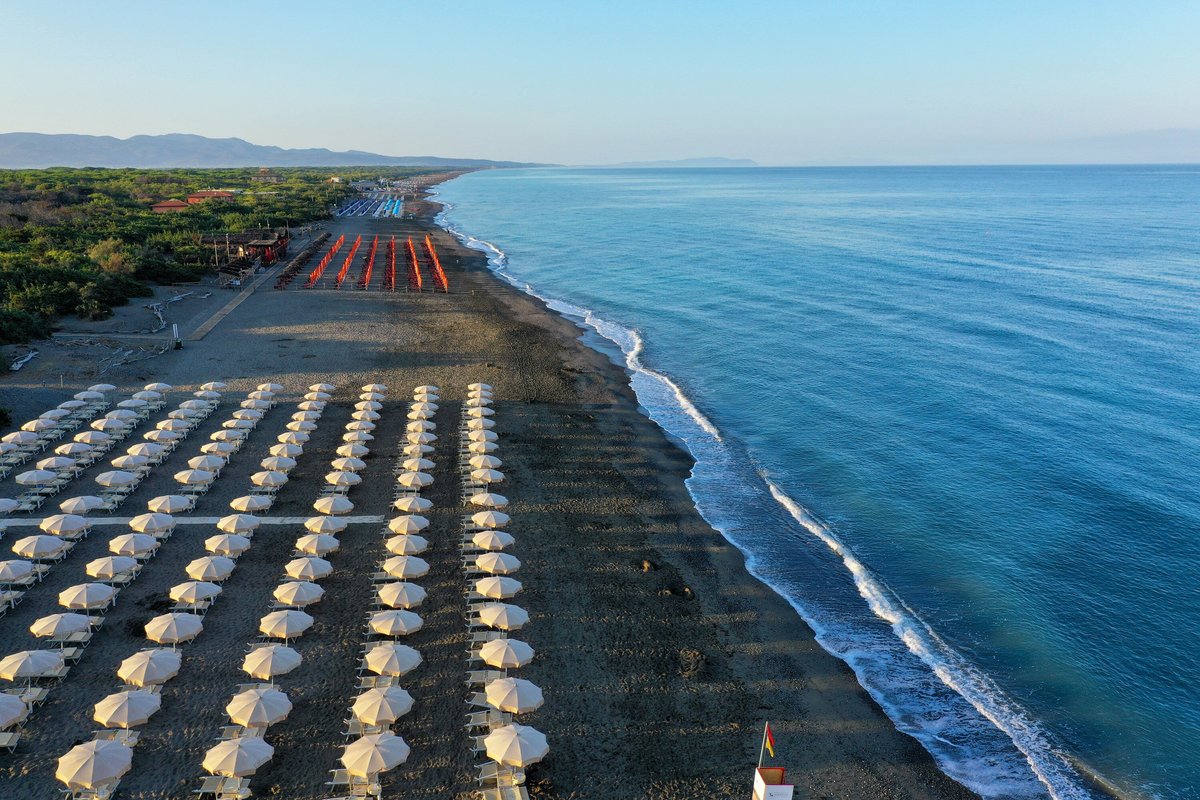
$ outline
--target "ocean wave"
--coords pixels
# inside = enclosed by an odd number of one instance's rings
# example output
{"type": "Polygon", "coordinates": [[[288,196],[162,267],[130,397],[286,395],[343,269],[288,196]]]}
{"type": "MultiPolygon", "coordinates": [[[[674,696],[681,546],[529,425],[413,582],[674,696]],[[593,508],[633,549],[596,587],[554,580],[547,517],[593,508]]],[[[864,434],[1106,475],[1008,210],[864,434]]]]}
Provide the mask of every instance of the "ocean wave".
{"type": "Polygon", "coordinates": [[[883,665],[884,680],[867,675],[888,653],[860,641],[835,641],[829,623],[801,604],[786,588],[762,573],[755,550],[740,540],[717,517],[703,493],[694,486],[707,462],[728,459],[712,451],[726,449],[720,430],[670,377],[641,363],[645,343],[637,331],[602,318],[593,311],[561,299],[544,296],[509,272],[508,254],[493,243],[464,232],[447,218],[453,205],[438,199],[443,207],[434,220],[466,246],[486,254],[493,272],[511,285],[545,302],[547,306],[616,345],[624,355],[635,393],[656,423],[685,444],[697,463],[687,487],[705,521],[742,551],[750,572],[786,600],[816,633],[820,645],[851,666],[861,683],[899,729],[920,740],[948,775],[986,798],[1031,797],[1030,784],[1043,787],[1053,800],[1089,800],[1094,797],[1081,783],[1066,759],[1053,748],[1039,727],[986,676],[948,645],[866,567],[823,521],[786,494],[761,470],[757,474],[770,496],[804,532],[816,539],[841,560],[858,592],[874,615],[888,623],[896,640],[928,669],[926,679],[892,675],[892,665],[883,665]],[[896,701],[895,691],[906,692],[918,697],[929,689],[913,685],[931,677],[975,710],[992,730],[1002,734],[1024,758],[1024,776],[1011,765],[998,764],[994,753],[972,753],[950,738],[950,728],[971,730],[972,722],[953,712],[931,713],[926,709],[916,712],[920,699],[906,707],[896,701]],[[672,402],[683,417],[672,425],[672,402]]]}

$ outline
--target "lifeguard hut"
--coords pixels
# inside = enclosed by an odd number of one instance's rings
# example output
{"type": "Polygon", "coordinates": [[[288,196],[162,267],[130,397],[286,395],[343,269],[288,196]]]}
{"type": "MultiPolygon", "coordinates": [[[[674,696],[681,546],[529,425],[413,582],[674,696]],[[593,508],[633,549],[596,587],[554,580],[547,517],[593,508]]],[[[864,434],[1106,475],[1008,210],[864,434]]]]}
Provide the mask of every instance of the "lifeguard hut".
{"type": "Polygon", "coordinates": [[[792,800],[793,796],[794,786],[785,782],[785,769],[780,767],[757,767],[755,774],[753,800],[792,800]]]}

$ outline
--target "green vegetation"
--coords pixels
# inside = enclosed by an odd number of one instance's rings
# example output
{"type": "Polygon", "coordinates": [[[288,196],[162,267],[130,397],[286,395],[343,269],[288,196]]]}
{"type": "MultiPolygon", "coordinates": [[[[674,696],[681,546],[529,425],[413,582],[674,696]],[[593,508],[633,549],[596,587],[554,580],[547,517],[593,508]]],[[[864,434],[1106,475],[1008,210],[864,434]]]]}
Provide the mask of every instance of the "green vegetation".
{"type": "Polygon", "coordinates": [[[436,171],[427,169],[367,168],[335,169],[280,168],[272,171],[283,179],[276,184],[252,181],[257,169],[191,169],[161,170],[56,168],[41,170],[0,171],[0,344],[22,342],[48,335],[56,318],[71,314],[94,320],[110,315],[113,306],[150,293],[148,282],[168,283],[193,281],[212,269],[211,252],[198,244],[200,234],[297,225],[328,217],[330,208],[350,194],[349,180],[379,177],[399,178],[436,171]],[[208,201],[178,213],[155,214],[149,209],[154,202],[181,198],[205,188],[241,189],[232,202],[208,201]],[[327,182],[335,173],[344,179],[339,185],[327,182]]]}

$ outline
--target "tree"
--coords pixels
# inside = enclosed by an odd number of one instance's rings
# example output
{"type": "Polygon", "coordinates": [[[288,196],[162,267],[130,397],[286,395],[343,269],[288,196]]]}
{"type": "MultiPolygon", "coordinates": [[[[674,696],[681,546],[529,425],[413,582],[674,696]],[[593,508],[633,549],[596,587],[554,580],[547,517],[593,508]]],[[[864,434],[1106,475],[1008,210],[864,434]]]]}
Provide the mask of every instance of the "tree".
{"type": "Polygon", "coordinates": [[[98,242],[88,249],[88,255],[102,270],[110,274],[125,275],[132,275],[136,268],[126,252],[123,243],[117,238],[108,238],[98,242]]]}

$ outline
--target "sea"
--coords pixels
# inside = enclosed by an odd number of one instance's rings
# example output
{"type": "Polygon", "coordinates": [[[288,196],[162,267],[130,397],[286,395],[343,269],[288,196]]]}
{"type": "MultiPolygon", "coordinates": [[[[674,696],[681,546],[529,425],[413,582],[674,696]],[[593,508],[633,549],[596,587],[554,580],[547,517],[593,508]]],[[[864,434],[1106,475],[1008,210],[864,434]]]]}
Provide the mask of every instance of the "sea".
{"type": "Polygon", "coordinates": [[[588,341],[626,365],[645,411],[697,459],[688,486],[703,517],[745,553],[751,571],[791,603],[828,651],[846,662],[899,729],[920,741],[946,773],[986,798],[1200,798],[1200,177],[1197,166],[497,170],[471,173],[441,186],[442,225],[489,256],[493,270],[580,324],[588,341]]]}

